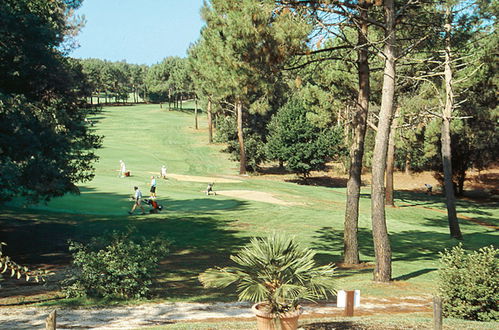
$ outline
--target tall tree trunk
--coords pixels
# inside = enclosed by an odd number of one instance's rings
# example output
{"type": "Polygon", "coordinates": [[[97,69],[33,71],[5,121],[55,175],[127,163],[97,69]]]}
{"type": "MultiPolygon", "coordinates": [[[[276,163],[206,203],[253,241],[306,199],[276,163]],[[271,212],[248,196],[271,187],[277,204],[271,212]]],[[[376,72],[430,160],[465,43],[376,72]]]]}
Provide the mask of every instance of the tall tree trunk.
{"type": "Polygon", "coordinates": [[[239,100],[236,101],[237,124],[237,131],[238,139],[240,150],[240,165],[239,174],[244,175],[242,174],[246,174],[246,157],[244,145],[243,126],[243,119],[242,102],[239,100]]]}
{"type": "Polygon", "coordinates": [[[368,42],[367,37],[368,27],[367,22],[368,10],[366,5],[361,6],[360,15],[362,19],[359,23],[362,27],[358,31],[358,83],[359,89],[356,110],[353,120],[353,139],[350,150],[350,159],[349,178],[347,184],[347,196],[344,226],[344,262],[348,264],[356,264],[360,263],[358,241],[358,221],[361,181],[362,163],[364,151],[364,144],[367,125],[367,117],[369,104],[370,90],[370,72],[368,58],[368,42]]]}
{"type": "Polygon", "coordinates": [[[179,107],[182,111],[183,106],[182,101],[183,96],[181,92],[180,94],[179,99],[179,107]]]}
{"type": "Polygon", "coordinates": [[[211,144],[213,141],[213,133],[212,126],[213,128],[212,119],[212,103],[211,99],[208,99],[207,110],[208,131],[208,142],[211,144]]]}
{"type": "MultiPolygon", "coordinates": [[[[394,207],[394,174],[395,152],[395,140],[397,120],[393,118],[390,130],[387,154],[387,159],[386,178],[385,176],[386,183],[386,187],[385,204],[394,207]]],[[[396,118],[398,110],[397,108],[395,115],[396,118]]]]}
{"type": "Polygon", "coordinates": [[[444,175],[444,183],[446,199],[450,237],[458,239],[462,239],[462,235],[460,229],[456,211],[456,205],[454,189],[452,180],[451,145],[450,125],[454,103],[454,98],[452,86],[453,84],[453,77],[451,65],[451,33],[452,25],[450,24],[451,18],[451,9],[449,5],[446,10],[446,20],[445,29],[446,33],[445,38],[446,45],[445,52],[445,70],[444,68],[445,81],[446,99],[445,106],[443,110],[443,114],[441,132],[441,150],[444,175]]]}
{"type": "Polygon", "coordinates": [[[395,87],[395,44],[396,40],[395,35],[395,21],[394,0],[384,0],[386,39],[384,48],[385,62],[381,106],[372,163],[372,191],[371,195],[372,226],[376,265],[374,272],[374,281],[387,282],[391,280],[391,250],[386,223],[384,178],[391,119],[393,110],[395,87]]]}
{"type": "Polygon", "coordinates": [[[193,98],[195,99],[195,110],[194,108],[195,116],[195,129],[198,130],[198,106],[197,97],[193,98]]]}

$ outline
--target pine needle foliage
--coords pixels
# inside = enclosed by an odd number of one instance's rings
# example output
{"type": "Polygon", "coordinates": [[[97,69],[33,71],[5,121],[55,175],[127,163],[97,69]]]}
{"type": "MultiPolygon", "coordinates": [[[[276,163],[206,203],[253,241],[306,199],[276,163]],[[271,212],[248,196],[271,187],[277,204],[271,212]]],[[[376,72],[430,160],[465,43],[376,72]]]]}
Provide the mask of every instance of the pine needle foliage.
{"type": "Polygon", "coordinates": [[[334,286],[334,265],[316,266],[314,259],[315,252],[309,249],[303,248],[291,238],[278,233],[274,233],[264,238],[253,238],[250,243],[235,255],[229,257],[238,265],[224,268],[211,268],[199,275],[199,279],[203,286],[209,288],[224,288],[235,284],[239,300],[243,301],[262,302],[266,303],[269,312],[278,314],[296,309],[301,300],[315,301],[319,299],[324,299],[336,293],[334,286]]]}

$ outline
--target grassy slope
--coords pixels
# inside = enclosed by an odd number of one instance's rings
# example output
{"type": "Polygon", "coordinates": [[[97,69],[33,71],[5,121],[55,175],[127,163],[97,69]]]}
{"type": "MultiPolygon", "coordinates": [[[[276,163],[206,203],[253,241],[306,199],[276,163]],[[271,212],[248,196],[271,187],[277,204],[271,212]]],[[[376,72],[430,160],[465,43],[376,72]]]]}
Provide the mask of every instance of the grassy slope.
{"type": "MultiPolygon", "coordinates": [[[[156,105],[132,106],[107,108],[95,118],[97,132],[105,136],[104,147],[97,152],[101,157],[96,166],[96,176],[94,180],[81,186],[82,195],[58,198],[47,204],[20,210],[15,202],[1,213],[0,225],[7,228],[16,225],[16,230],[7,235],[2,231],[0,239],[9,242],[7,253],[17,256],[18,260],[31,263],[54,262],[54,257],[46,254],[65,251],[67,238],[83,240],[113,230],[124,230],[131,225],[142,235],[159,235],[174,242],[172,254],[162,265],[164,272],[157,290],[159,297],[172,299],[201,301],[234,299],[234,295],[201,289],[196,279],[197,274],[208,267],[227,263],[228,255],[247,242],[249,237],[276,230],[295,235],[304,245],[317,249],[317,260],[321,263],[339,261],[342,248],[342,232],[346,189],[298,185],[293,183],[264,180],[257,177],[242,177],[240,183],[216,183],[216,190],[238,189],[270,192],[280,199],[301,202],[298,206],[285,206],[220,196],[205,196],[201,191],[205,189],[206,183],[169,180],[160,180],[158,187],[159,201],[167,208],[161,215],[129,216],[125,213],[132,207],[128,197],[132,194],[134,185],[138,185],[147,197],[150,174],[158,174],[162,164],[166,164],[170,173],[202,176],[237,175],[237,164],[228,160],[226,154],[220,153],[222,146],[207,144],[206,119],[200,116],[200,130],[194,130],[194,119],[191,111],[169,111],[156,105]],[[131,178],[118,178],[119,159],[124,160],[132,174],[131,178]]],[[[389,285],[371,283],[372,269],[338,271],[338,288],[357,289],[368,295],[405,295],[431,293],[436,279],[438,252],[457,243],[449,240],[444,204],[442,198],[404,192],[397,195],[399,208],[387,209],[387,219],[393,253],[393,276],[397,282],[389,285]]],[[[359,227],[361,258],[369,262],[374,260],[370,227],[369,189],[365,189],[361,204],[359,227]]],[[[497,242],[498,231],[466,221],[461,221],[465,247],[476,248],[497,242]]],[[[497,205],[459,201],[459,212],[491,223],[498,218],[497,205]]],[[[62,257],[59,262],[67,262],[67,258],[62,257]]]]}

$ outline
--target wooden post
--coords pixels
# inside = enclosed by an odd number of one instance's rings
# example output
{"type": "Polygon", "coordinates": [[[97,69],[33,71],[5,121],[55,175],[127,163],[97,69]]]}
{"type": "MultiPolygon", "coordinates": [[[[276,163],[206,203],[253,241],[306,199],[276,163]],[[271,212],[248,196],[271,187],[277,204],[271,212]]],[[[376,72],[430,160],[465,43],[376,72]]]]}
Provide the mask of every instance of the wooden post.
{"type": "Polygon", "coordinates": [[[441,297],[437,296],[433,296],[433,308],[434,328],[436,330],[442,330],[443,319],[442,318],[442,301],[441,297]]]}
{"type": "Polygon", "coordinates": [[[355,291],[351,290],[352,291],[345,291],[346,295],[345,314],[345,316],[353,316],[354,314],[354,301],[355,291]]]}
{"type": "Polygon", "coordinates": [[[56,318],[57,314],[55,309],[54,311],[52,311],[46,319],[45,321],[46,323],[46,330],[56,330],[56,318]]]}

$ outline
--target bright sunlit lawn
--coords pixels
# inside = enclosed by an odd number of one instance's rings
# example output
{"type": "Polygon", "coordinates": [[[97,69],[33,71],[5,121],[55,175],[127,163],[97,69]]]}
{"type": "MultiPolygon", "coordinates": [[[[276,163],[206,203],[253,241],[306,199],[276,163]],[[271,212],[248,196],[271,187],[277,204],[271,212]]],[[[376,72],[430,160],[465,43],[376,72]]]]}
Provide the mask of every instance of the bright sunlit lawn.
{"type": "MultiPolygon", "coordinates": [[[[105,137],[103,148],[97,151],[100,157],[93,181],[81,185],[81,195],[71,195],[55,199],[46,205],[22,207],[22,200],[15,201],[0,212],[0,240],[8,243],[5,252],[13,256],[19,263],[65,265],[70,259],[67,250],[67,239],[84,241],[117,230],[133,230],[136,235],[148,237],[158,235],[172,243],[170,256],[161,263],[161,273],[154,291],[158,299],[192,301],[235,300],[236,296],[228,291],[204,290],[197,280],[197,275],[209,267],[228,264],[228,255],[235,252],[253,236],[261,236],[274,230],[294,235],[303,245],[317,250],[317,261],[322,264],[341,261],[345,197],[345,188],[301,185],[290,182],[267,180],[262,176],[237,176],[238,164],[230,160],[227,154],[221,152],[223,145],[208,144],[205,114],[200,115],[200,129],[195,131],[193,110],[169,111],[156,105],[107,107],[93,118],[97,132],[105,137]],[[165,208],[161,214],[128,216],[127,212],[131,207],[130,196],[137,185],[148,198],[150,175],[158,175],[163,163],[167,166],[169,174],[191,176],[187,182],[185,177],[172,176],[167,180],[158,179],[158,200],[165,208]],[[246,190],[244,197],[231,197],[227,195],[208,196],[204,194],[206,180],[197,177],[214,177],[216,192],[246,190]],[[252,196],[262,192],[269,193],[284,203],[279,204],[253,200],[252,196]],[[118,172],[120,159],[124,161],[133,176],[120,179],[118,172]]],[[[439,252],[458,243],[449,239],[444,200],[439,196],[428,196],[415,192],[398,192],[396,202],[398,208],[387,208],[387,220],[393,252],[393,284],[376,284],[372,282],[372,267],[361,269],[338,269],[338,289],[360,289],[363,295],[380,296],[393,296],[431,294],[435,287],[439,252]]],[[[460,221],[465,248],[474,249],[498,242],[498,230],[464,219],[460,221]]],[[[373,245],[370,230],[370,190],[366,187],[362,194],[359,224],[361,259],[371,264],[374,260],[373,245]]],[[[461,200],[458,204],[458,213],[497,226],[499,215],[497,203],[483,203],[461,200]]]]}

